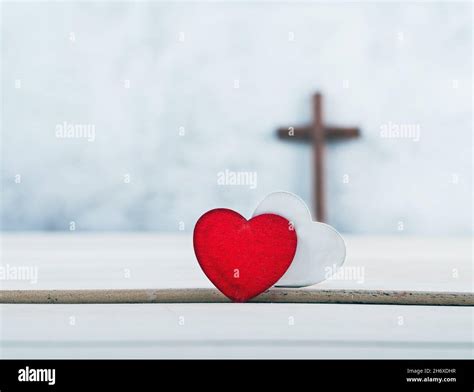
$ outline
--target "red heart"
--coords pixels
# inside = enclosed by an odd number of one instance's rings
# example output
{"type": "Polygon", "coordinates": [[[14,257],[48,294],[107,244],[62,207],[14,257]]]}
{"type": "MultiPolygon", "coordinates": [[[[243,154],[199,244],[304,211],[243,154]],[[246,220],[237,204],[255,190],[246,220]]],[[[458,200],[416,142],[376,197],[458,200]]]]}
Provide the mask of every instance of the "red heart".
{"type": "Polygon", "coordinates": [[[247,221],[243,216],[230,209],[214,209],[201,216],[194,229],[193,241],[195,254],[202,269],[206,275],[217,288],[230,299],[237,302],[244,302],[266,290],[276,283],[290,266],[296,251],[297,243],[296,232],[288,220],[278,215],[272,214],[262,214],[247,221]]]}

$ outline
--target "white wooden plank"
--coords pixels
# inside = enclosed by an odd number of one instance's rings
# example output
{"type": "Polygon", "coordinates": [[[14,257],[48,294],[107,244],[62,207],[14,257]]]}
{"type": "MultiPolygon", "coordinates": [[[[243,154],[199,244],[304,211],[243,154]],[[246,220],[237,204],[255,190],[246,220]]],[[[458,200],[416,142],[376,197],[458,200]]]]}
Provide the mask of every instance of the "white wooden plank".
{"type": "Polygon", "coordinates": [[[159,305],[1,305],[0,310],[2,317],[2,357],[38,356],[53,357],[75,357],[79,356],[110,357],[118,356],[141,357],[264,357],[268,355],[279,357],[349,357],[354,358],[411,356],[428,358],[434,356],[468,358],[473,357],[473,308],[381,306],[373,305],[279,305],[239,304],[159,305]]]}
{"type": "MultiPolygon", "coordinates": [[[[183,357],[272,358],[473,358],[474,308],[403,306],[347,305],[230,304],[152,304],[148,305],[0,305],[0,356],[9,358],[52,357],[74,358],[78,357],[179,358],[183,357]],[[180,317],[184,317],[184,325],[179,325],[180,317]]],[[[190,235],[120,234],[32,234],[2,234],[1,258],[2,266],[38,266],[39,282],[0,280],[1,289],[165,288],[212,287],[195,262],[190,235]]],[[[472,239],[422,239],[398,237],[346,237],[348,252],[346,267],[364,268],[363,282],[352,279],[326,281],[316,287],[323,288],[460,291],[472,292],[472,239]]]]}
{"type": "MultiPolygon", "coordinates": [[[[212,287],[197,265],[192,247],[192,238],[188,235],[154,235],[105,234],[97,235],[75,234],[3,234],[2,239],[2,265],[33,265],[38,267],[39,278],[37,284],[21,281],[0,281],[1,287],[7,289],[29,288],[34,289],[125,288],[163,288],[212,287]]],[[[349,288],[400,290],[450,291],[473,291],[472,268],[472,239],[421,239],[406,237],[356,237],[346,236],[347,246],[346,279],[327,280],[317,286],[323,288],[349,288]]]]}

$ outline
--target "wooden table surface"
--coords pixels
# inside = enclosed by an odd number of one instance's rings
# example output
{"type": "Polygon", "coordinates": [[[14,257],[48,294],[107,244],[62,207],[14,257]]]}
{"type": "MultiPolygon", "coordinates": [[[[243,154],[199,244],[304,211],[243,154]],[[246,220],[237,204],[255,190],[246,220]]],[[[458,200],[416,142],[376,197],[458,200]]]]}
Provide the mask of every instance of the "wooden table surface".
{"type": "MultiPolygon", "coordinates": [[[[7,358],[291,358],[473,358],[474,307],[465,307],[319,304],[95,304],[91,305],[0,305],[0,357],[7,358]]],[[[0,280],[0,289],[70,289],[211,287],[194,258],[191,236],[185,235],[129,234],[84,234],[76,232],[64,234],[3,234],[1,238],[1,264],[4,268],[37,266],[39,281],[0,280]]],[[[459,291],[473,292],[472,238],[357,237],[345,236],[347,245],[346,277],[321,283],[316,288],[459,291]]]]}

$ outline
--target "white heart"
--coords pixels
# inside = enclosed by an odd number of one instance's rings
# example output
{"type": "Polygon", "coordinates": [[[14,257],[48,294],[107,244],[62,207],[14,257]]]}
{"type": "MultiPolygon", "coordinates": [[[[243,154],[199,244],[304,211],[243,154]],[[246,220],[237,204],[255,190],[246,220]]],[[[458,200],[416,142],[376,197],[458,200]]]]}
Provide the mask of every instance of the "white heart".
{"type": "Polygon", "coordinates": [[[273,213],[284,217],[292,222],[297,234],[297,249],[294,259],[288,270],[275,285],[282,287],[300,287],[312,285],[327,279],[341,267],[345,260],[346,250],[345,243],[342,237],[332,226],[319,222],[312,221],[310,212],[304,201],[296,195],[289,192],[275,192],[268,195],[262,200],[254,211],[253,216],[269,213],[273,213]]]}

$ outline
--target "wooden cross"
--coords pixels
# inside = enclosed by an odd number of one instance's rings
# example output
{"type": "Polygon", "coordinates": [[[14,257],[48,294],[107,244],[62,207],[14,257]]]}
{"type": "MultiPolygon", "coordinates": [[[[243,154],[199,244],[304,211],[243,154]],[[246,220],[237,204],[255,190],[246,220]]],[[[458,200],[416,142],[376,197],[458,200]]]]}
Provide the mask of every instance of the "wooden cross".
{"type": "Polygon", "coordinates": [[[277,136],[283,139],[293,139],[297,141],[311,141],[313,152],[313,188],[314,192],[313,196],[314,210],[317,220],[321,222],[326,222],[325,184],[324,177],[324,165],[325,145],[326,139],[337,139],[354,138],[360,135],[359,129],[354,127],[337,127],[324,124],[322,110],[322,94],[316,93],[313,97],[313,123],[307,126],[295,128],[293,127],[277,129],[277,136]]]}

